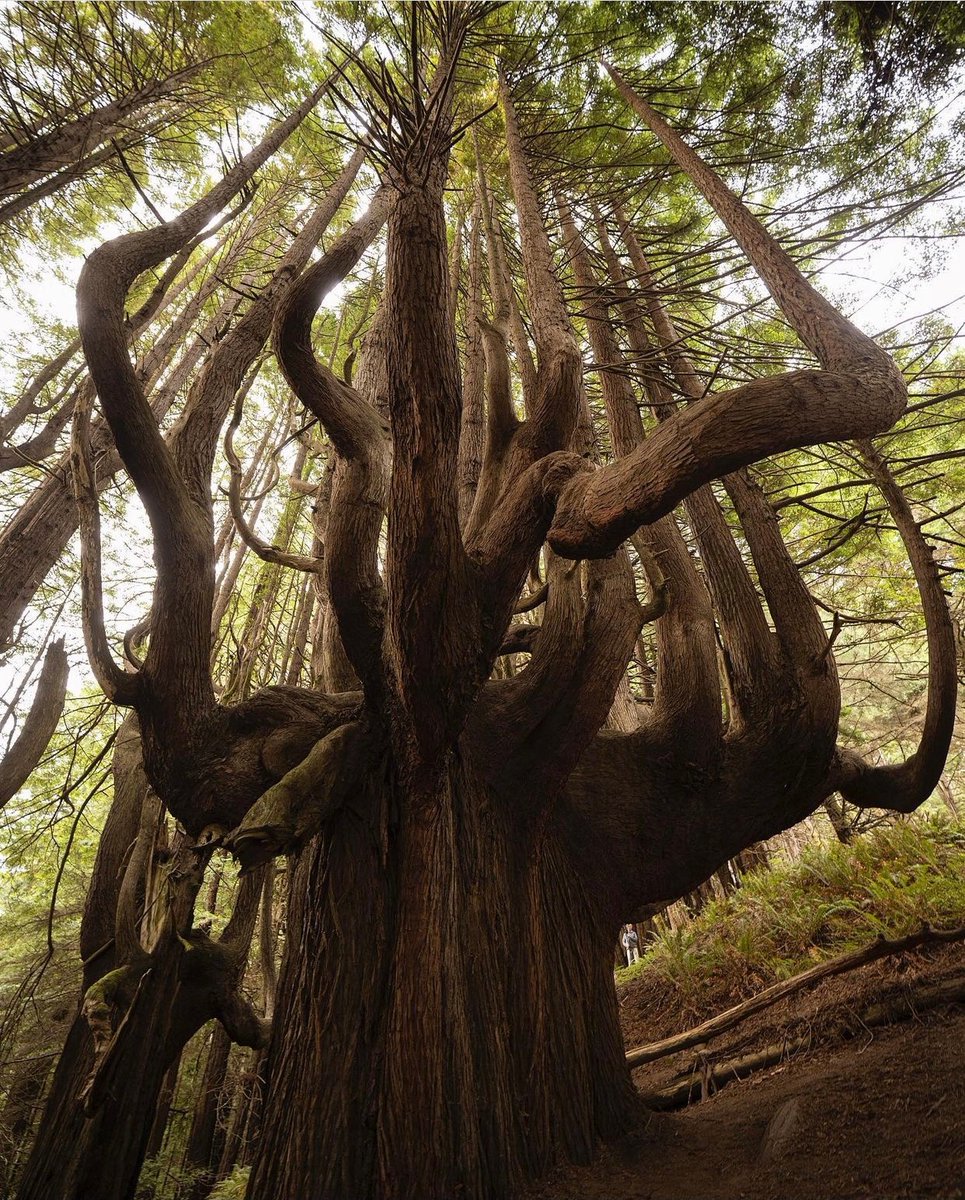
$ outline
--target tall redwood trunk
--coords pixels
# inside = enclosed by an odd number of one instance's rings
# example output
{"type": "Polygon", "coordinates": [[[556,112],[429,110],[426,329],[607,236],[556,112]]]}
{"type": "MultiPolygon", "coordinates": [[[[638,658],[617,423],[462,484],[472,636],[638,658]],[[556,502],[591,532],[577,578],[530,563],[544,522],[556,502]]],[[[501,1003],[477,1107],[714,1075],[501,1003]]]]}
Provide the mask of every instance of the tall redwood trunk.
{"type": "Polygon", "coordinates": [[[270,1095],[248,1193],[252,1199],[439,1200],[464,1194],[479,1200],[514,1195],[520,1184],[560,1159],[589,1162],[599,1136],[611,1136],[631,1126],[636,1110],[616,1016],[610,956],[617,923],[594,906],[552,823],[549,808],[535,821],[520,817],[519,801],[487,791],[464,751],[430,800],[403,795],[390,765],[372,773],[368,787],[301,856],[295,872],[287,964],[282,977],[269,1070],[270,1095]]]}

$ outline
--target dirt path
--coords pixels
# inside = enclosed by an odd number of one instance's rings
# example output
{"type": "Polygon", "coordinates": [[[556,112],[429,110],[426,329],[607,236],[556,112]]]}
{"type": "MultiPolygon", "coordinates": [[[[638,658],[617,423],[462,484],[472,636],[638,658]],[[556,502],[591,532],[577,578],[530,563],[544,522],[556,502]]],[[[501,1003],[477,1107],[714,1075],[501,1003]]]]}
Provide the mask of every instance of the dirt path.
{"type": "MultiPolygon", "coordinates": [[[[609,1147],[596,1165],[561,1172],[534,1194],[544,1200],[900,1200],[930,1197],[965,1200],[965,1009],[958,1007],[872,1031],[849,1028],[846,1040],[834,1040],[674,1114],[651,1114],[642,1130],[609,1147]]],[[[838,984],[855,1012],[869,995],[880,995],[885,984],[909,973],[906,963],[870,971],[864,980],[838,984]]],[[[780,1025],[798,1027],[829,1000],[815,992],[780,1013],[780,1025]]],[[[959,953],[911,969],[915,975],[941,975],[954,966],[959,953]]],[[[644,1089],[657,1082],[657,1065],[636,1073],[644,1089]]],[[[753,1031],[752,1042],[775,1037],[773,1021],[753,1031]]]]}

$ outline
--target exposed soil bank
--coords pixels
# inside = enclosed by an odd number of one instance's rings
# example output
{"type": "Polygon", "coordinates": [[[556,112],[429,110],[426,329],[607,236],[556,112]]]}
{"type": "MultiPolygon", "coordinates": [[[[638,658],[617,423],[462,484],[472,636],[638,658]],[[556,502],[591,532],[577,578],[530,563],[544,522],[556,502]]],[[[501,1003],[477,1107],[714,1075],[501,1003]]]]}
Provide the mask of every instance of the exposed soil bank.
{"type": "MultiPolygon", "coordinates": [[[[675,1114],[652,1114],[637,1133],[608,1148],[595,1166],[561,1172],[533,1194],[547,1200],[849,1200],[915,1200],[922,1198],[965,1199],[965,1008],[957,1005],[877,1030],[862,1030],[856,1015],[865,1007],[920,982],[950,977],[965,970],[965,948],[956,946],[925,956],[914,955],[871,965],[847,977],[830,980],[762,1015],[709,1048],[719,1060],[810,1029],[816,1047],[675,1114]]],[[[672,1032],[666,1013],[646,1022],[643,1007],[652,1008],[653,996],[630,985],[623,1004],[629,1046],[672,1032]]],[[[640,1069],[634,1074],[643,1092],[658,1087],[689,1061],[686,1054],[640,1069]]]]}

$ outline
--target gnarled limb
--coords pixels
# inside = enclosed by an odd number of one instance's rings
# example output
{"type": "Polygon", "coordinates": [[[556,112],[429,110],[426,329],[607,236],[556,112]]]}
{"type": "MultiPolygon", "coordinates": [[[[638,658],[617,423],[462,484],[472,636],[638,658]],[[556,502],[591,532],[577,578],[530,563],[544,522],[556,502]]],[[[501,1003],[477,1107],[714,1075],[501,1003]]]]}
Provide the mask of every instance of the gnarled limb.
{"type": "MultiPolygon", "coordinates": [[[[613,559],[586,571],[587,597],[584,604],[581,585],[583,572],[569,569],[552,558],[548,568],[549,593],[541,632],[529,666],[505,687],[491,693],[488,699],[493,715],[498,710],[500,723],[513,730],[512,741],[525,749],[527,772],[543,778],[546,770],[538,765],[539,758],[553,763],[553,783],[565,776],[588,737],[592,736],[609,712],[644,615],[638,606],[627,555],[622,551],[613,559]]],[[[590,428],[589,413],[581,423],[590,428]]]]}
{"type": "MultiPolygon", "coordinates": [[[[250,201],[250,193],[213,225],[205,229],[184,247],[171,261],[139,308],[127,318],[126,324],[131,338],[149,322],[163,306],[169,303],[182,291],[180,286],[169,293],[171,286],[199,245],[209,240],[250,201]]],[[[43,390],[82,349],[79,336],[68,344],[63,351],[41,369],[8,412],[0,418],[0,443],[6,440],[27,416],[50,410],[51,404],[37,407],[37,401],[43,390]]],[[[42,460],[52,452],[59,434],[70,417],[75,395],[92,386],[89,376],[78,383],[78,391],[57,408],[42,430],[37,434],[16,446],[0,449],[0,472],[22,466],[25,462],[42,460]]],[[[79,367],[71,376],[60,397],[77,381],[83,367],[79,367]]]]}
{"type": "MultiPolygon", "coordinates": [[[[9,641],[15,626],[28,602],[61,554],[78,524],[70,487],[70,460],[67,452],[56,463],[0,535],[0,646],[9,641]]],[[[158,422],[163,418],[184,375],[193,369],[240,300],[234,296],[208,321],[199,336],[190,337],[191,328],[218,285],[219,270],[210,270],[217,248],[202,258],[170,292],[171,301],[191,279],[203,276],[197,291],[136,367],[146,389],[156,383],[170,356],[187,342],[179,363],[169,372],[162,385],[150,395],[151,408],[158,422]]],[[[106,487],[120,463],[107,422],[99,418],[91,424],[91,446],[98,491],[106,487]]],[[[90,385],[89,379],[79,384],[82,390],[90,385]]]]}
{"type": "Polygon", "coordinates": [[[606,720],[645,615],[636,599],[626,553],[585,565],[550,557],[547,569],[548,594],[543,621],[528,665],[512,679],[493,684],[482,694],[476,728],[488,730],[488,736],[502,746],[501,764],[494,764],[493,775],[526,779],[538,794],[553,793],[571,771],[587,743],[606,720]]]}
{"type": "Polygon", "coordinates": [[[493,221],[489,237],[497,319],[485,333],[490,402],[490,436],[472,516],[466,530],[466,552],[484,569],[480,584],[485,657],[495,655],[523,581],[526,567],[538,552],[545,533],[543,500],[557,493],[566,472],[580,469],[575,461],[565,467],[562,454],[568,447],[587,453],[592,433],[582,389],[581,358],[553,266],[551,250],[526,162],[508,83],[500,76],[500,93],[506,119],[511,181],[519,217],[522,257],[540,366],[526,396],[528,419],[520,425],[512,409],[505,327],[510,326],[513,308],[499,254],[499,238],[493,221]],[[536,513],[523,511],[526,504],[536,502],[536,513]]]}
{"type": "Polygon", "coordinates": [[[241,540],[263,561],[319,575],[323,569],[323,557],[294,554],[264,541],[249,524],[243,509],[241,494],[242,474],[241,463],[234,449],[233,436],[241,420],[242,408],[239,396],[232,419],[226,431],[223,445],[225,458],[228,463],[230,475],[228,497],[231,515],[241,540]]]}
{"type": "MultiPolygon", "coordinates": [[[[728,728],[732,736],[764,719],[783,690],[780,665],[776,660],[776,647],[760,605],[757,592],[713,489],[703,486],[687,497],[684,503],[702,557],[719,624],[728,695],[728,728]]],[[[621,211],[617,212],[621,234],[645,297],[649,316],[676,385],[688,402],[699,401],[706,393],[669,314],[656,293],[648,263],[633,230],[621,211]]],[[[656,352],[644,330],[637,305],[624,285],[624,312],[637,352],[652,357],[656,352]]],[[[652,377],[648,383],[658,421],[667,421],[679,407],[668,388],[652,377]]]]}
{"type": "Polygon", "coordinates": [[[279,124],[206,195],[175,218],[157,227],[121,236],[103,244],[87,258],[78,285],[78,314],[80,335],[91,374],[121,454],[163,541],[165,535],[188,533],[193,523],[185,509],[186,499],[182,483],[145,402],[141,388],[127,354],[124,332],[124,304],[129,287],[140,273],[161,262],[180,249],[202,229],[206,222],[238,193],[314,107],[327,85],[322,83],[285,121],[279,124]]]}
{"type": "Polygon", "coordinates": [[[603,63],[623,97],[663,143],[678,166],[693,180],[741,247],[796,332],[828,372],[864,376],[867,388],[879,392],[878,402],[883,408],[898,406],[892,420],[898,418],[908,398],[903,378],[889,355],[848,320],[808,282],[786,252],[723,181],[641,96],[635,92],[609,63],[603,63]]]}
{"type": "Polygon", "coordinates": [[[281,369],[298,398],[320,422],[340,455],[348,460],[372,455],[380,456],[384,433],[380,417],[352,388],[341,381],[315,357],[311,339],[312,324],[319,306],[330,289],[353,267],[384,224],[392,203],[392,192],[384,186],[376,193],[365,214],[346,231],[324,257],[303,271],[287,293],[274,318],[273,344],[281,369]]]}
{"type": "Polygon", "coordinates": [[[289,853],[312,837],[346,800],[358,783],[360,771],[364,768],[363,756],[370,746],[360,722],[353,721],[342,725],[317,742],[307,756],[291,769],[253,804],[238,827],[226,839],[225,846],[238,857],[245,873],[278,854],[289,853]]]}
{"type": "MultiPolygon", "coordinates": [[[[272,321],[294,286],[293,280],[304,267],[350,191],[365,157],[364,149],[359,149],[349,158],[330,187],[315,204],[270,277],[236,325],[221,340],[189,392],[182,417],[170,438],[179,471],[200,504],[208,503],[211,472],[218,435],[232,402],[271,332],[272,321]]],[[[354,264],[352,257],[344,254],[344,243],[340,238],[320,261],[328,267],[329,287],[344,277],[354,264]]]]}
{"type": "Polygon", "coordinates": [[[79,517],[83,632],[89,659],[96,679],[107,697],[117,704],[133,705],[139,694],[139,675],[126,673],[116,661],[108,641],[104,620],[101,557],[100,519],[98,493],[90,455],[90,414],[92,395],[88,390],[85,395],[79,395],[74,413],[70,457],[72,486],[79,517]]]}
{"type": "Polygon", "coordinates": [[[620,91],[660,137],[680,166],[693,178],[737,240],[797,332],[822,363],[824,372],[796,371],[699,400],[663,424],[643,447],[587,479],[574,480],[563,493],[548,540],[557,552],[571,557],[604,555],[638,527],[663,515],[679,500],[705,482],[774,453],[819,442],[871,436],[890,427],[904,409],[908,397],[904,381],[889,356],[834,309],[803,277],[787,254],[720,179],[609,66],[620,91]]]}
{"type": "Polygon", "coordinates": [[[663,516],[692,491],[715,478],[779,452],[822,442],[869,436],[887,429],[901,413],[904,402],[897,388],[874,389],[861,374],[796,371],[774,379],[763,379],[723,393],[706,396],[666,421],[636,451],[585,478],[574,479],[562,493],[547,540],[564,557],[602,557],[612,551],[636,529],[663,516]]]}
{"type": "Polygon", "coordinates": [[[578,454],[562,451],[548,454],[520,473],[507,485],[488,523],[467,546],[467,551],[483,571],[487,584],[491,629],[502,631],[509,620],[531,564],[540,547],[560,494],[574,476],[592,470],[586,460],[578,454]]]}
{"type": "Polygon", "coordinates": [[[112,1049],[116,1049],[118,1039],[122,1034],[126,1020],[136,1000],[143,980],[150,967],[150,959],[143,954],[136,963],[126,964],[105,975],[90,987],[85,995],[82,1006],[82,1014],[90,1028],[94,1045],[94,1056],[90,1072],[77,1099],[83,1103],[85,1116],[91,1116],[99,1106],[103,1093],[103,1080],[112,1049]]]}
{"type": "Polygon", "coordinates": [[[140,951],[133,961],[106,976],[88,990],[82,1008],[94,1034],[96,1051],[93,1068],[81,1095],[87,1117],[93,1117],[113,1099],[115,1093],[131,1083],[127,1074],[147,1039],[163,1070],[174,1060],[190,1039],[207,1021],[218,1018],[231,1038],[240,1044],[262,1049],[267,1043],[270,1028],[238,990],[256,920],[262,881],[260,872],[242,881],[232,915],[222,937],[215,942],[203,930],[190,928],[178,932],[175,921],[167,920],[150,952],[140,951]]]}
{"type": "MultiPolygon", "coordinates": [[[[763,798],[773,794],[773,781],[741,784],[741,773],[749,780],[765,780],[777,745],[786,756],[792,744],[799,747],[797,768],[786,781],[788,813],[806,811],[819,800],[819,788],[835,737],[840,701],[833,660],[829,661],[827,637],[808,593],[783,544],[775,516],[761,492],[740,472],[725,476],[724,483],[738,511],[776,627],[776,636],[769,632],[753,586],[715,496],[705,487],[686,499],[718,613],[729,680],[731,705],[725,777],[719,785],[719,805],[742,805],[744,787],[759,787],[763,798]]],[[[680,390],[694,402],[704,394],[672,321],[654,293],[649,268],[631,231],[624,221],[624,232],[641,284],[647,289],[650,314],[680,390]]],[[[661,407],[665,417],[674,405],[661,407]]]]}
{"type": "MultiPolygon", "coordinates": [[[[124,307],[129,288],[138,274],[167,259],[199,233],[210,218],[230,201],[313,108],[324,90],[324,83],[235,166],[215,188],[177,217],[154,228],[127,234],[104,243],[87,258],[78,283],[78,326],[89,370],[121,456],[151,520],[159,578],[177,580],[211,574],[211,539],[205,512],[200,510],[185,483],[171,449],[163,439],[127,350],[124,307]]],[[[156,625],[145,667],[169,703],[177,706],[189,717],[214,705],[209,669],[208,627],[210,612],[195,635],[186,632],[179,598],[161,596],[156,625]]]]}
{"type": "MultiPolygon", "coordinates": [[[[871,767],[852,751],[840,748],[831,770],[829,792],[842,780],[855,780],[856,794],[847,796],[852,802],[911,811],[926,799],[940,776],[946,759],[954,721],[956,691],[955,636],[935,562],[907,501],[881,457],[870,442],[859,442],[859,453],[886,500],[910,558],[924,609],[929,647],[929,700],[920,750],[900,766],[871,767]]],[[[807,589],[782,540],[774,512],[758,488],[741,472],[725,477],[725,484],[739,514],[787,661],[792,664],[812,721],[821,727],[812,731],[814,740],[824,743],[836,733],[840,699],[829,641],[807,589]]],[[[650,313],[681,389],[693,402],[704,393],[670,317],[657,298],[647,263],[626,221],[621,224],[640,281],[647,290],[650,313]]],[[[778,698],[784,689],[781,670],[761,673],[759,668],[743,673],[745,690],[756,687],[758,699],[769,691],[778,698]],[[762,686],[769,675],[770,688],[762,686]]],[[[734,570],[720,574],[721,579],[735,579],[734,570]]],[[[695,494],[687,503],[692,507],[699,499],[695,494]]]]}

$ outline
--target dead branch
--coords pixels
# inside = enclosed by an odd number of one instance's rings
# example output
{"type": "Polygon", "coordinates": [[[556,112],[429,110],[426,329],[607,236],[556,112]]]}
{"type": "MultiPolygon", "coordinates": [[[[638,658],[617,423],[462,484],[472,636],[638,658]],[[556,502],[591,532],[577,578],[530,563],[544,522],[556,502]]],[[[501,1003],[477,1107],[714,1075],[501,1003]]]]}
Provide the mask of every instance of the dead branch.
{"type": "MultiPolygon", "coordinates": [[[[686,1076],[668,1087],[641,1097],[650,1109],[665,1111],[681,1108],[695,1100],[705,1098],[732,1082],[745,1078],[753,1072],[777,1065],[810,1046],[810,1036],[770,1044],[762,1050],[714,1065],[701,1058],[680,1074],[686,1076]]],[[[937,1006],[965,1003],[965,975],[908,989],[891,999],[872,1005],[856,1015],[861,1027],[870,1028],[895,1023],[915,1016],[920,1012],[937,1006]]]]}

